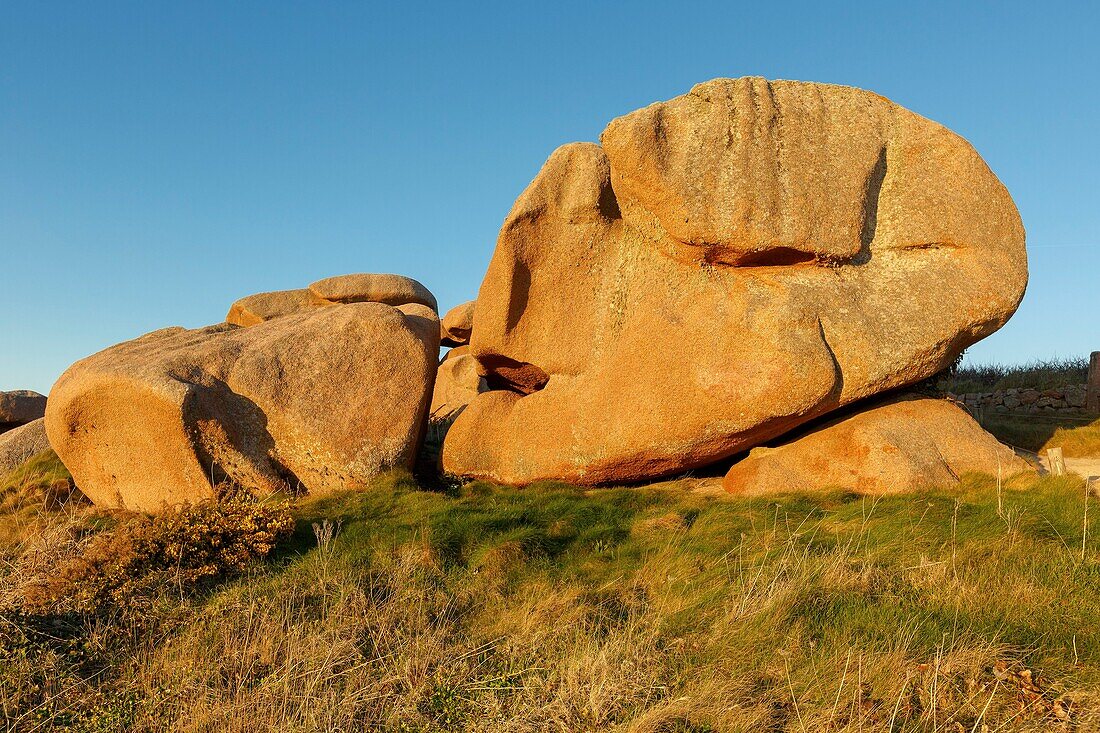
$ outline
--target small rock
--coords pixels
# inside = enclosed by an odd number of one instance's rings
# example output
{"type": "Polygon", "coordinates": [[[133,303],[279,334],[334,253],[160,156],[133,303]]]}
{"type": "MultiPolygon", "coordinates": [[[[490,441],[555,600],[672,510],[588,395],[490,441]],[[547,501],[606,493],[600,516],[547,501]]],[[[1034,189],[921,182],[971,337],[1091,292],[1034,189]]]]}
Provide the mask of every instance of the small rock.
{"type": "Polygon", "coordinates": [[[277,317],[305,311],[326,304],[313,298],[309,290],[305,289],[277,291],[251,295],[240,299],[232,304],[225,320],[228,323],[244,327],[252,326],[277,317]]]}
{"type": "Polygon", "coordinates": [[[335,303],[375,302],[395,306],[416,303],[437,310],[437,303],[433,294],[423,285],[414,279],[394,274],[370,274],[364,273],[331,277],[312,283],[308,289],[317,299],[335,303]]]}
{"type": "Polygon", "coordinates": [[[476,362],[469,352],[469,347],[464,346],[451,349],[440,363],[435,382],[430,412],[431,418],[435,420],[450,418],[456,416],[480,393],[489,390],[485,380],[478,372],[476,362]]]}
{"type": "Polygon", "coordinates": [[[32,457],[50,448],[45,429],[44,420],[40,418],[13,429],[0,436],[0,478],[16,468],[32,457]]]}
{"type": "Polygon", "coordinates": [[[474,306],[474,301],[469,301],[453,308],[446,313],[441,322],[441,345],[457,347],[469,344],[473,326],[474,306]]]}
{"type": "Polygon", "coordinates": [[[0,392],[0,433],[18,426],[27,424],[42,417],[45,411],[46,397],[36,392],[27,390],[18,390],[6,392],[0,392]]]}

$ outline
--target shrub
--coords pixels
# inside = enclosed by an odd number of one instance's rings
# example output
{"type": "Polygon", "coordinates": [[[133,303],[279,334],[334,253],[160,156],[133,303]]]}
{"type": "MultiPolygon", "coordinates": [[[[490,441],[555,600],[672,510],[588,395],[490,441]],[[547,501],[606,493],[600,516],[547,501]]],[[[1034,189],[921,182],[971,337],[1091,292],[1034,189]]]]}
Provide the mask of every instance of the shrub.
{"type": "Polygon", "coordinates": [[[1021,365],[985,364],[969,364],[959,367],[954,374],[943,375],[940,385],[943,389],[955,393],[994,391],[1015,388],[1049,389],[1086,383],[1088,368],[1088,357],[1056,358],[1037,360],[1021,365]]]}
{"type": "Polygon", "coordinates": [[[152,518],[142,515],[131,515],[111,530],[92,535],[51,570],[33,575],[22,587],[23,609],[33,613],[71,612],[89,614],[130,607],[166,589],[185,595],[244,571],[251,564],[266,557],[279,542],[289,536],[295,526],[288,506],[270,507],[245,498],[233,498],[227,501],[184,506],[152,518]]]}

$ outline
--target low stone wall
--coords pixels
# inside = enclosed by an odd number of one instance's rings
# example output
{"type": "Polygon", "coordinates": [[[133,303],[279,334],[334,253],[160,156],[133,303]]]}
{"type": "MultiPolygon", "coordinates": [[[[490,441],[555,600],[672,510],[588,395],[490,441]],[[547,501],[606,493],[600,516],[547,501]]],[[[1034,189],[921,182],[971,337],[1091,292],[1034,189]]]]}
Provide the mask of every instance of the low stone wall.
{"type": "Polygon", "coordinates": [[[1014,388],[1001,391],[951,395],[972,410],[980,410],[1000,412],[1051,413],[1081,413],[1085,411],[1086,399],[1086,386],[1082,384],[1044,390],[1025,388],[1014,388]]]}

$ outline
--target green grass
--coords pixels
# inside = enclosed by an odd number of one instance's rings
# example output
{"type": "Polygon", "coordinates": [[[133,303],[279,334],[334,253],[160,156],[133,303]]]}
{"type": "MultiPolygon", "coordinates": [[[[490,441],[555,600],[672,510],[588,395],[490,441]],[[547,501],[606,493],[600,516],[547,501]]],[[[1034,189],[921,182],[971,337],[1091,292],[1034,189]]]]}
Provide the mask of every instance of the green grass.
{"type": "Polygon", "coordinates": [[[4,476],[0,476],[0,546],[13,544],[24,537],[37,531],[41,512],[51,488],[61,482],[71,482],[71,475],[52,450],[47,450],[33,457],[4,476]]]}
{"type": "MultiPolygon", "coordinates": [[[[25,495],[45,488],[58,480],[71,480],[71,475],[52,450],[47,450],[33,457],[0,479],[0,495],[9,501],[13,500],[16,494],[25,495]]],[[[0,509],[9,509],[11,504],[0,504],[0,509]]]]}
{"type": "Polygon", "coordinates": [[[5,610],[0,630],[14,624],[25,632],[0,668],[0,697],[17,730],[136,730],[626,731],[983,730],[1049,730],[1068,709],[1075,730],[1097,730],[1100,713],[1100,506],[1092,506],[1083,545],[1083,487],[1078,479],[1048,478],[998,489],[990,477],[966,476],[961,489],[875,499],[846,493],[747,499],[692,492],[688,481],[592,491],[552,482],[517,490],[477,481],[449,493],[421,491],[408,476],[380,477],[376,490],[304,501],[296,509],[297,531],[270,562],[211,592],[186,596],[167,588],[136,620],[122,611],[91,619],[28,619],[5,610]],[[1036,676],[1038,693],[1027,686],[1024,669],[1036,676]],[[326,541],[323,522],[338,532],[326,541]]]}

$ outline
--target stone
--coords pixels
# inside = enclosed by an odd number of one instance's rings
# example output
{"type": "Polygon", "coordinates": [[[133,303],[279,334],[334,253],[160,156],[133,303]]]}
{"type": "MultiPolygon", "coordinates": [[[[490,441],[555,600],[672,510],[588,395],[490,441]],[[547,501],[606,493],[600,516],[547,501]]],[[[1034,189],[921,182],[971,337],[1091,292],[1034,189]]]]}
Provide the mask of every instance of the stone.
{"type": "Polygon", "coordinates": [[[444,444],[443,465],[448,472],[518,485],[549,478],[591,484],[651,479],[706,465],[762,443],[844,405],[925,379],[952,363],[962,349],[998,329],[1015,311],[1027,282],[1024,230],[1010,195],[970,145],[952,132],[867,91],[837,86],[749,78],[702,83],[686,95],[633,112],[610,123],[597,144],[575,142],[556,150],[507,216],[476,302],[477,325],[469,344],[492,390],[477,396],[451,427],[444,444]]]}
{"type": "Polygon", "coordinates": [[[0,391],[0,433],[31,422],[43,417],[46,404],[46,397],[37,392],[26,390],[16,390],[14,391],[0,391]]]}
{"type": "Polygon", "coordinates": [[[7,431],[0,436],[0,479],[34,456],[49,449],[50,445],[47,438],[43,418],[39,418],[7,431]]]}
{"type": "Polygon", "coordinates": [[[1013,396],[1009,396],[1004,399],[1004,405],[1008,410],[1017,409],[1021,404],[1019,399],[1013,396]]]}
{"type": "Polygon", "coordinates": [[[435,311],[437,307],[434,295],[416,280],[400,275],[364,273],[331,277],[313,283],[309,288],[261,293],[242,298],[232,304],[226,318],[227,323],[245,327],[283,316],[310,311],[335,304],[359,302],[377,302],[395,306],[413,303],[423,305],[435,311]]]}
{"type": "Polygon", "coordinates": [[[1041,395],[1038,390],[1030,389],[1025,389],[1019,393],[1019,398],[1022,404],[1027,405],[1032,405],[1040,399],[1041,395]]]}
{"type": "Polygon", "coordinates": [[[1082,408],[1086,406],[1087,393],[1084,385],[1074,385],[1066,388],[1065,395],[1066,402],[1069,407],[1078,408],[1082,408]]]}
{"type": "Polygon", "coordinates": [[[911,398],[885,403],[838,419],[775,448],[754,448],[746,458],[733,465],[722,482],[727,492],[747,496],[824,490],[831,488],[849,489],[868,494],[900,494],[933,487],[944,488],[957,485],[963,473],[978,472],[1006,477],[1033,470],[1029,464],[981,428],[964,410],[946,400],[911,398]]]}
{"type": "Polygon", "coordinates": [[[312,295],[320,300],[335,303],[374,302],[397,306],[408,303],[421,304],[437,312],[438,308],[434,295],[424,286],[416,280],[404,276],[389,274],[350,274],[323,279],[312,284],[308,288],[312,295]]]}
{"type": "Polygon", "coordinates": [[[314,297],[308,289],[299,289],[264,293],[247,296],[233,303],[225,319],[227,323],[247,327],[278,317],[309,310],[329,304],[314,297]]]}
{"type": "Polygon", "coordinates": [[[96,504],[154,513],[163,507],[213,497],[214,486],[226,479],[261,493],[285,491],[319,494],[366,487],[375,474],[396,467],[411,467],[424,432],[438,356],[438,318],[433,310],[421,304],[391,305],[365,302],[328,307],[283,316],[245,328],[224,324],[193,330],[171,327],[110,348],[74,364],[55,384],[46,411],[46,428],[53,446],[83,492],[96,504]]]}
{"type": "Polygon", "coordinates": [[[445,314],[441,322],[441,345],[455,347],[468,345],[473,327],[474,301],[469,301],[453,308],[445,314]]]}
{"type": "Polygon", "coordinates": [[[1096,413],[1100,413],[1100,351],[1094,351],[1090,355],[1089,367],[1088,368],[1086,386],[1086,402],[1085,409],[1090,412],[1096,413]]]}
{"type": "Polygon", "coordinates": [[[479,393],[487,391],[488,387],[484,379],[477,371],[478,364],[469,353],[469,347],[458,347],[450,350],[441,361],[436,377],[430,412],[432,420],[444,420],[456,417],[479,393]]]}

